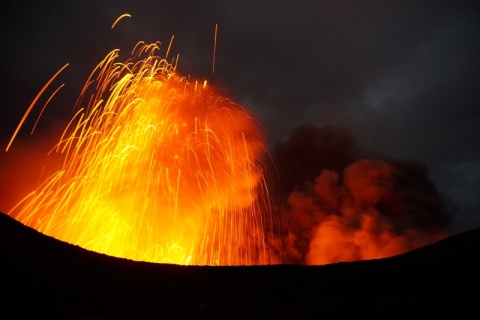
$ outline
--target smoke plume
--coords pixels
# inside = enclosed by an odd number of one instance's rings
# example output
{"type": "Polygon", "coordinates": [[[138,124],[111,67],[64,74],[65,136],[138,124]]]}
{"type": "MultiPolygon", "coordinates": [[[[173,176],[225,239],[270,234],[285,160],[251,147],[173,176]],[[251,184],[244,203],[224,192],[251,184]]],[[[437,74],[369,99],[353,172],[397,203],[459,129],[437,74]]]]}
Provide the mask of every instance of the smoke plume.
{"type": "Polygon", "coordinates": [[[373,158],[359,148],[355,138],[347,129],[338,127],[325,127],[321,128],[305,125],[293,130],[286,142],[277,146],[274,156],[276,162],[281,193],[289,195],[285,198],[289,230],[285,245],[285,262],[290,263],[323,264],[345,261],[351,261],[382,258],[402,253],[438,240],[446,236],[450,218],[442,198],[429,178],[427,170],[423,164],[416,162],[373,158]]]}

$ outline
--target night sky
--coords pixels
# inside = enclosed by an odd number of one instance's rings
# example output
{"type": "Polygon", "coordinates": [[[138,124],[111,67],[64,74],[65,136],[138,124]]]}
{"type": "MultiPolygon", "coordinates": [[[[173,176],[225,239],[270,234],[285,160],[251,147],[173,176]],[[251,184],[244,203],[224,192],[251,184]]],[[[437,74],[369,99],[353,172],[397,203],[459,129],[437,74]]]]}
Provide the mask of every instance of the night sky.
{"type": "MultiPolygon", "coordinates": [[[[21,131],[17,144],[37,141],[57,125],[69,119],[80,90],[93,68],[112,50],[118,48],[125,60],[137,41],[162,42],[160,54],[164,54],[170,40],[174,36],[170,56],[179,54],[178,73],[211,81],[226,95],[251,110],[264,125],[270,150],[274,154],[277,145],[287,140],[292,130],[306,124],[319,128],[334,126],[351,132],[356,146],[363,154],[422,163],[454,218],[451,225],[453,233],[480,227],[480,7],[476,1],[238,1],[118,1],[17,1],[2,5],[0,62],[2,111],[0,119],[0,140],[2,144],[0,159],[0,179],[18,168],[11,167],[4,150],[17,125],[33,99],[50,77],[67,62],[71,65],[58,77],[30,117],[35,120],[47,97],[61,84],[66,84],[49,105],[32,137],[27,137],[32,120],[21,131]],[[215,71],[212,75],[213,40],[216,23],[218,26],[215,71]],[[113,22],[123,13],[132,14],[110,29],[113,22]]],[[[0,212],[10,210],[0,203],[0,212]]]]}

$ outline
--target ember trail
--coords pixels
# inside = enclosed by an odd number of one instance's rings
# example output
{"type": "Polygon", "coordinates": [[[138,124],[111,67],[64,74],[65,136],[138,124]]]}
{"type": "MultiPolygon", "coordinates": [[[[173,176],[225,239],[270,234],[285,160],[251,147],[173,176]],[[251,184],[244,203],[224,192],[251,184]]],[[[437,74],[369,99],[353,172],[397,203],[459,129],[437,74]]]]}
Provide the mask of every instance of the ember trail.
{"type": "Polygon", "coordinates": [[[52,151],[62,154],[61,168],[50,176],[33,192],[27,196],[10,212],[17,220],[55,238],[106,254],[136,260],[167,263],[209,265],[237,265],[270,264],[276,260],[267,250],[268,227],[273,221],[268,209],[269,196],[265,180],[263,158],[267,151],[260,126],[248,111],[232,101],[220,96],[207,85],[176,74],[176,59],[170,62],[158,56],[159,45],[139,43],[133,50],[131,58],[124,63],[118,62],[119,52],[114,50],[98,64],[88,80],[74,109],[74,115],[52,151]]]}

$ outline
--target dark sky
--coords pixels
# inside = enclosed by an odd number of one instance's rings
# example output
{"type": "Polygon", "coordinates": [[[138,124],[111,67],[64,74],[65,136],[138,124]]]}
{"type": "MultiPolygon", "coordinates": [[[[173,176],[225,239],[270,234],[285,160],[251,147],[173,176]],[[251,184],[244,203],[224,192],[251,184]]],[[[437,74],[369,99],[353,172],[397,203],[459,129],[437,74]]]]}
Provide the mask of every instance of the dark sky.
{"type": "MultiPolygon", "coordinates": [[[[33,98],[54,73],[67,62],[71,64],[58,78],[52,88],[65,84],[45,113],[35,135],[40,135],[57,120],[68,119],[80,89],[95,66],[110,51],[117,48],[127,57],[132,47],[140,40],[147,42],[160,41],[163,54],[171,38],[175,36],[171,53],[180,55],[178,70],[181,74],[205,77],[216,84],[230,97],[253,111],[267,129],[270,149],[287,138],[290,131],[299,125],[308,124],[320,127],[331,125],[345,127],[353,132],[361,148],[385,157],[417,161],[425,164],[432,180],[450,205],[457,208],[451,230],[458,232],[480,227],[480,7],[476,1],[156,1],[109,1],[19,1],[2,4],[0,61],[2,110],[0,119],[0,135],[2,143],[9,139],[33,98]],[[215,72],[212,76],[213,38],[216,23],[218,27],[215,72]],[[130,13],[132,18],[124,18],[112,31],[111,24],[123,13],[130,13]]],[[[42,102],[35,110],[41,110],[42,102]]]]}

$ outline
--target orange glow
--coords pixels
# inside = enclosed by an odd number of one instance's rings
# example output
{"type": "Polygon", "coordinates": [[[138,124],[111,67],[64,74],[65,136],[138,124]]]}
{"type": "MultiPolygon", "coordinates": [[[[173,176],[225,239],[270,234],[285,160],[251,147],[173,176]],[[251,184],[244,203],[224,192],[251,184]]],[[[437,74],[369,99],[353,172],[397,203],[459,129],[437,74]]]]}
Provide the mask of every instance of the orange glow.
{"type": "Polygon", "coordinates": [[[23,223],[58,239],[98,252],[129,259],[164,263],[210,265],[247,265],[276,263],[276,259],[267,249],[268,227],[272,222],[272,214],[264,209],[270,207],[262,160],[266,153],[262,132],[258,123],[247,110],[228,99],[220,96],[209,85],[197,86],[197,82],[177,74],[175,62],[170,63],[156,55],[158,44],[137,44],[130,59],[124,63],[117,62],[118,50],[112,51],[93,71],[83,90],[73,116],[53,150],[62,155],[60,168],[11,210],[10,214],[23,223]]]}
{"type": "Polygon", "coordinates": [[[400,172],[400,168],[381,161],[362,159],[353,163],[343,170],[342,175],[335,171],[324,170],[309,187],[292,192],[288,199],[291,211],[289,218],[291,234],[287,240],[291,257],[295,260],[310,265],[320,265],[341,262],[346,262],[384,258],[400,254],[439,240],[447,236],[447,232],[441,226],[430,221],[428,215],[433,214],[423,209],[424,201],[432,199],[433,194],[420,192],[419,185],[410,181],[399,187],[401,177],[405,182],[406,171],[400,172]]]}

